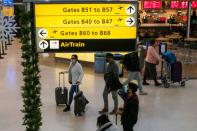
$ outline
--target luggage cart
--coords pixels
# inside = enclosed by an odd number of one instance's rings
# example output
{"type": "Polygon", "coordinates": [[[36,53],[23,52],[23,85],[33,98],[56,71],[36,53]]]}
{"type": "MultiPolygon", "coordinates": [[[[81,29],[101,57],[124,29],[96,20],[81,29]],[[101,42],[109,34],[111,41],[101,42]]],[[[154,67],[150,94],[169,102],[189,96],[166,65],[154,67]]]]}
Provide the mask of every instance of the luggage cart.
{"type": "MultiPolygon", "coordinates": [[[[161,79],[163,84],[165,88],[169,88],[171,84],[173,84],[177,82],[179,83],[182,88],[183,86],[184,88],[185,84],[186,81],[182,79],[179,81],[173,81],[172,78],[172,65],[166,61],[164,61],[163,64],[163,68],[162,69],[163,75],[161,79]]],[[[182,75],[181,76],[182,78],[182,75]]]]}
{"type": "Polygon", "coordinates": [[[171,83],[178,83],[176,82],[180,83],[181,86],[185,86],[185,81],[183,81],[182,74],[182,64],[179,60],[178,62],[177,59],[175,55],[175,54],[170,51],[168,51],[164,53],[163,52],[162,56],[165,61],[161,64],[163,65],[161,71],[162,69],[162,73],[164,72],[164,76],[163,73],[161,78],[162,82],[163,83],[165,88],[169,88],[171,83]]]}

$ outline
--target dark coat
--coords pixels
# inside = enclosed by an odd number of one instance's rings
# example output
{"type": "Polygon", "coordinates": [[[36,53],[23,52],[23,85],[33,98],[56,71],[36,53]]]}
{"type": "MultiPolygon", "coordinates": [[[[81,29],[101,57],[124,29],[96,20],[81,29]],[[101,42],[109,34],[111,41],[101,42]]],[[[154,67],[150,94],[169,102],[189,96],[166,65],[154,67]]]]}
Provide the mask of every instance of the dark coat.
{"type": "Polygon", "coordinates": [[[106,73],[104,74],[104,78],[106,85],[106,86],[109,90],[110,91],[118,90],[118,89],[122,88],[122,85],[119,80],[119,70],[117,64],[116,65],[115,61],[113,61],[108,65],[106,73]]]}
{"type": "Polygon", "coordinates": [[[126,54],[123,59],[123,63],[124,67],[128,70],[126,71],[140,71],[140,62],[138,54],[138,52],[131,52],[133,53],[126,54]]]}
{"type": "Polygon", "coordinates": [[[123,125],[126,124],[136,124],[137,120],[138,120],[139,104],[138,96],[136,95],[132,95],[132,96],[128,98],[125,102],[123,112],[121,117],[121,121],[123,125]]]}

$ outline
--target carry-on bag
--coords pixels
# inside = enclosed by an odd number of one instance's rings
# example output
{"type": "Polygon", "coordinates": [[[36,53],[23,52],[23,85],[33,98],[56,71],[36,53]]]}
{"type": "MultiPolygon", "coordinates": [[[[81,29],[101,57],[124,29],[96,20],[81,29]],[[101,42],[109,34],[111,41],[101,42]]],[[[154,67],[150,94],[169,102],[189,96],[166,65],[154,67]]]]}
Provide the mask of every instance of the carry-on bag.
{"type": "Polygon", "coordinates": [[[179,61],[175,62],[173,65],[172,63],[171,72],[171,79],[174,83],[177,82],[181,82],[182,80],[182,63],[179,61]]]}
{"type": "Polygon", "coordinates": [[[56,104],[57,106],[61,104],[61,105],[64,104],[64,105],[67,104],[68,94],[68,90],[65,86],[65,84],[64,73],[60,72],[59,75],[59,86],[55,88],[55,94],[56,104]],[[60,78],[61,80],[61,75],[63,77],[62,84],[63,82],[62,86],[60,85],[61,81],[60,78]]]}
{"type": "Polygon", "coordinates": [[[80,91],[75,95],[74,100],[74,113],[76,116],[80,116],[84,114],[85,112],[85,108],[88,103],[88,101],[85,97],[82,91],[80,91]]]}

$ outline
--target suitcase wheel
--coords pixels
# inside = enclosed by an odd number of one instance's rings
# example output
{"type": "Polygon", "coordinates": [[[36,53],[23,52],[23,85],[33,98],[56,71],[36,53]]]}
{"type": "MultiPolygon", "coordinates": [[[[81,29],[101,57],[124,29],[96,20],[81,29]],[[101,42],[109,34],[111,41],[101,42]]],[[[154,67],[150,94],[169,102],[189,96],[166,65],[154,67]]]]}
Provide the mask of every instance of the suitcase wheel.
{"type": "Polygon", "coordinates": [[[180,83],[182,88],[183,87],[185,86],[185,81],[183,81],[180,83]]]}
{"type": "Polygon", "coordinates": [[[82,116],[82,113],[75,113],[75,116],[82,116]]]}
{"type": "Polygon", "coordinates": [[[170,83],[166,82],[165,84],[164,82],[164,87],[167,88],[171,87],[170,86],[170,83]]]}
{"type": "Polygon", "coordinates": [[[163,84],[167,83],[167,79],[164,77],[162,78],[161,79],[161,80],[163,84]]]}

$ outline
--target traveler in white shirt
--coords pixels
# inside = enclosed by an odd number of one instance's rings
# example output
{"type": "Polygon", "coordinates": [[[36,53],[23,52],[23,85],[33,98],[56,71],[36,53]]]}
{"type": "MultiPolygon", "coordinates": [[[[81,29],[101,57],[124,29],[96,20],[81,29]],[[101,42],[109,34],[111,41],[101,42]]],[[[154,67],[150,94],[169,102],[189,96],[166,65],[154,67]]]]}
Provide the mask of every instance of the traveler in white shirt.
{"type": "Polygon", "coordinates": [[[71,87],[69,93],[69,100],[67,104],[65,109],[63,111],[65,112],[70,111],[70,106],[72,102],[74,93],[77,93],[79,90],[79,84],[81,84],[84,74],[83,69],[81,65],[78,61],[78,56],[74,54],[73,54],[71,58],[71,62],[69,68],[69,70],[65,72],[68,72],[69,77],[68,77],[69,79],[68,80],[71,85],[71,87]]]}

